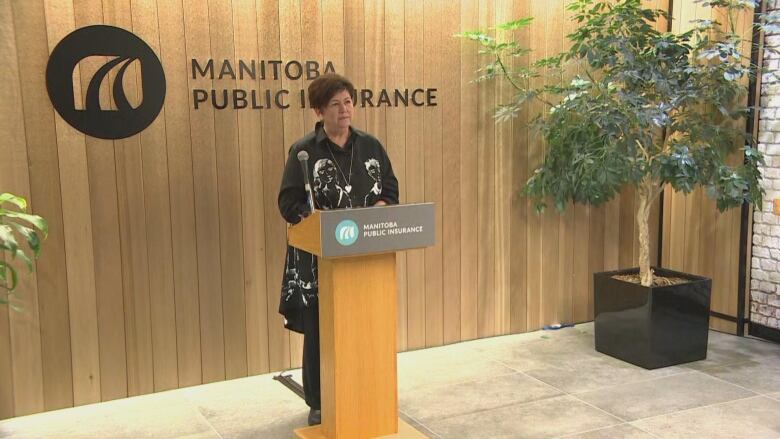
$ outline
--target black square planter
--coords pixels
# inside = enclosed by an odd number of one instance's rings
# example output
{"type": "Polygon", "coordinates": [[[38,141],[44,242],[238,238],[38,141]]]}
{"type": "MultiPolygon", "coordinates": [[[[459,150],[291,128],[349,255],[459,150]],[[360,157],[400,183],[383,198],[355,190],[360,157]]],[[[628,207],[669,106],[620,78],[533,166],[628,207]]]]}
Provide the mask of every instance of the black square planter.
{"type": "Polygon", "coordinates": [[[652,369],[705,359],[707,352],[711,290],[711,279],[664,269],[654,269],[656,274],[683,278],[691,281],[680,285],[657,287],[648,287],[611,278],[617,274],[638,274],[638,268],[610,272],[594,273],[595,345],[597,351],[647,369],[652,369]]]}

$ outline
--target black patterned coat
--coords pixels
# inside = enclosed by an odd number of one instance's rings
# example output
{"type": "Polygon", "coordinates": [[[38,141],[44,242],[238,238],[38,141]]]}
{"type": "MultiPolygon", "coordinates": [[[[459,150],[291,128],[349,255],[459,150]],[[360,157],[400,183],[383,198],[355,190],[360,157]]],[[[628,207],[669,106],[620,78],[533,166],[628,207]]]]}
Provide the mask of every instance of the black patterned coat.
{"type": "MultiPolygon", "coordinates": [[[[342,149],[328,139],[320,121],[313,131],[294,143],[290,149],[279,192],[278,201],[281,214],[288,223],[297,224],[308,209],[302,169],[296,155],[304,149],[309,155],[308,166],[309,177],[314,194],[316,208],[324,210],[372,206],[381,199],[388,204],[397,204],[399,200],[398,182],[395,176],[388,156],[382,144],[374,137],[362,131],[352,128],[347,142],[342,149]]],[[[317,276],[317,257],[288,245],[282,282],[279,311],[285,318],[285,328],[302,333],[301,312],[304,307],[316,305],[318,291],[317,276]]]]}

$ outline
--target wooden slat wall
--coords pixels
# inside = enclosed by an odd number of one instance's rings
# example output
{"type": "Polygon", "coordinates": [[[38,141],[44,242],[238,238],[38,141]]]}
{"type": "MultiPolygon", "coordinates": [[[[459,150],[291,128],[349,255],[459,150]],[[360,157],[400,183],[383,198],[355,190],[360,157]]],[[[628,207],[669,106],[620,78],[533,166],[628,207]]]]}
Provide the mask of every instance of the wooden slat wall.
{"type": "MultiPolygon", "coordinates": [[[[178,24],[184,22],[184,12],[182,3],[175,2],[163,8],[157,8],[160,34],[161,60],[167,75],[166,104],[164,110],[168,169],[173,279],[175,310],[176,339],[177,374],[179,387],[200,383],[202,379],[201,351],[201,321],[199,313],[199,286],[197,272],[197,252],[192,143],[192,130],[190,121],[186,47],[184,27],[178,24]]],[[[247,314],[253,316],[259,306],[247,306],[247,314]]],[[[253,216],[246,221],[250,226],[261,220],[253,216]]],[[[256,157],[246,157],[246,164],[255,164],[256,157]]],[[[257,286],[253,283],[246,288],[251,292],[257,286]]],[[[259,252],[263,252],[263,246],[251,247],[259,252]]],[[[256,242],[251,236],[246,238],[252,245],[256,242]]],[[[247,323],[247,328],[254,328],[252,320],[247,323]]],[[[252,208],[249,202],[244,208],[252,208]]],[[[267,341],[267,337],[263,336],[261,341],[267,341]]],[[[242,173],[242,177],[252,175],[242,173]]],[[[257,275],[263,275],[261,270],[257,275]]]]}
{"type": "MultiPolygon", "coordinates": [[[[537,20],[515,36],[535,51],[515,64],[521,65],[566,48],[565,34],[574,29],[562,0],[365,1],[361,0],[39,0],[0,2],[0,47],[6,84],[2,89],[0,189],[29,197],[33,211],[48,218],[51,231],[34,275],[22,278],[21,314],[0,307],[0,418],[280,370],[299,365],[303,338],[284,329],[277,311],[285,246],[285,225],[275,208],[278,187],[289,145],[312,128],[314,117],[309,110],[213,110],[209,105],[193,110],[192,88],[288,88],[294,98],[309,81],[191,78],[190,59],[301,60],[331,61],[360,88],[438,88],[436,107],[358,108],[353,124],[374,133],[385,144],[401,184],[401,202],[436,201],[437,246],[399,255],[398,346],[401,351],[496,335],[531,331],[554,322],[580,322],[592,319],[592,272],[636,264],[637,251],[633,218],[634,195],[627,191],[600,209],[573,205],[562,216],[552,211],[537,216],[530,201],[519,196],[519,189],[543,158],[544,144],[525,124],[538,104],[513,122],[496,126],[490,110],[512,93],[505,83],[473,83],[477,66],[483,61],[476,46],[451,35],[532,14],[537,20]],[[62,37],[79,27],[103,23],[126,28],[141,37],[160,56],[166,75],[166,103],[154,123],[137,136],[115,141],[92,138],[73,129],[55,113],[45,91],[44,72],[49,53],[62,37]]],[[[718,231],[717,249],[665,248],[664,260],[679,268],[715,267],[713,274],[728,277],[737,265],[713,254],[736,254],[734,218],[718,231]],[[699,254],[696,265],[680,262],[699,254]]],[[[665,243],[690,242],[695,231],[702,234],[710,219],[688,220],[703,201],[686,201],[667,194],[664,219],[665,243]]],[[[74,89],[83,93],[101,60],[85,60],[74,73],[74,89]]],[[[140,93],[138,70],[125,80],[128,93],[140,93]]],[[[649,4],[665,8],[668,0],[648,0],[649,4]]],[[[107,85],[100,92],[107,103],[110,91],[107,85]]]]}
{"type": "MultiPolygon", "coordinates": [[[[46,46],[42,38],[21,41],[15,36],[20,28],[20,19],[25,18],[39,25],[43,10],[41,5],[32,10],[13,10],[7,2],[0,6],[0,21],[3,31],[2,54],[10,61],[1,68],[8,85],[2,92],[2,96],[15,109],[0,121],[0,134],[4,140],[0,142],[3,159],[0,163],[0,185],[27,198],[33,195],[32,176],[27,165],[34,159],[31,148],[39,147],[45,133],[35,133],[25,127],[35,112],[35,106],[28,111],[29,117],[22,111],[25,101],[24,91],[29,91],[29,87],[23,87],[22,80],[31,69],[32,60],[22,63],[16,60],[30,46],[37,46],[40,50],[46,46]],[[32,141],[38,141],[34,147],[32,141]]],[[[0,406],[5,410],[14,410],[3,415],[31,413],[44,410],[44,402],[47,388],[44,383],[43,361],[44,353],[38,306],[43,294],[39,293],[39,283],[36,277],[28,276],[20,279],[19,288],[27,292],[20,300],[25,312],[15,312],[4,306],[2,311],[0,337],[3,354],[10,361],[2,361],[2,402],[0,406]]],[[[36,266],[39,270],[46,262],[42,260],[36,266]]],[[[69,385],[72,378],[67,377],[69,385]]]]}
{"type": "MultiPolygon", "coordinates": [[[[667,187],[664,197],[662,260],[665,267],[710,277],[712,281],[711,310],[734,317],[737,317],[739,262],[739,237],[741,221],[739,207],[719,214],[714,203],[700,188],[688,195],[675,193],[667,187]]],[[[726,18],[701,5],[690,2],[675,2],[672,25],[674,31],[683,31],[689,28],[691,20],[715,18],[722,23],[727,23],[726,18]]],[[[753,14],[741,14],[737,20],[737,30],[750,39],[753,14]]],[[[718,318],[712,317],[710,321],[711,328],[736,334],[736,323],[718,318]]],[[[741,155],[736,154],[729,159],[732,165],[742,161],[741,155]]],[[[742,53],[749,53],[749,43],[745,43],[742,53]]]]}

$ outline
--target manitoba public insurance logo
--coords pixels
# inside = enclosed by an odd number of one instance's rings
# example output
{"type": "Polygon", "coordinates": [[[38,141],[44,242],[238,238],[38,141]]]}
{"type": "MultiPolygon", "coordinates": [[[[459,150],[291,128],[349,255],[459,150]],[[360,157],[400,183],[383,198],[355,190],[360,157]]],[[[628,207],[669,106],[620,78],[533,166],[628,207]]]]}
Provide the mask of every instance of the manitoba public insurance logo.
{"type": "Polygon", "coordinates": [[[337,242],[343,246],[349,246],[355,243],[358,237],[358,226],[354,221],[350,220],[342,220],[337,226],[335,230],[335,235],[337,242]]]}
{"type": "Polygon", "coordinates": [[[46,72],[46,81],[49,95],[55,109],[68,123],[78,130],[91,136],[106,139],[119,139],[128,137],[140,132],[150,125],[158,115],[163,105],[166,89],[164,72],[160,61],[151,48],[137,36],[120,28],[103,25],[94,25],[75,30],[60,41],[51,53],[46,72]],[[82,60],[92,56],[107,57],[104,64],[90,77],[82,107],[77,109],[77,102],[81,104],[81,97],[76,98],[74,94],[74,70],[82,60]],[[139,64],[140,73],[138,85],[141,100],[135,106],[131,104],[124,87],[125,75],[129,66],[135,63],[139,64]],[[113,105],[101,104],[100,95],[101,85],[112,79],[110,90],[113,105]]]}

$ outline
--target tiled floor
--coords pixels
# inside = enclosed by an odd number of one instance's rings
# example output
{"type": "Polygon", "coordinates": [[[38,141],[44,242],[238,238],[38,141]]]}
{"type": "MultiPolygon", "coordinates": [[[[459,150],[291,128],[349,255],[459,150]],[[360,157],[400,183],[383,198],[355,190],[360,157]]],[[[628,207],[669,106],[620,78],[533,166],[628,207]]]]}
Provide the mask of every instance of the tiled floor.
{"type": "MultiPolygon", "coordinates": [[[[568,329],[492,338],[400,354],[398,358],[400,416],[432,438],[637,438],[780,438],[780,345],[758,340],[711,332],[708,360],[686,365],[648,371],[595,352],[593,346],[592,323],[568,329]]],[[[1,421],[0,438],[247,438],[292,438],[292,430],[305,424],[307,409],[303,401],[268,375],[264,375],[1,421]]]]}

